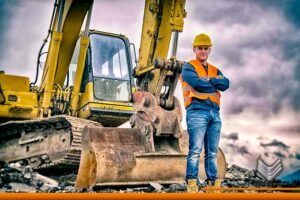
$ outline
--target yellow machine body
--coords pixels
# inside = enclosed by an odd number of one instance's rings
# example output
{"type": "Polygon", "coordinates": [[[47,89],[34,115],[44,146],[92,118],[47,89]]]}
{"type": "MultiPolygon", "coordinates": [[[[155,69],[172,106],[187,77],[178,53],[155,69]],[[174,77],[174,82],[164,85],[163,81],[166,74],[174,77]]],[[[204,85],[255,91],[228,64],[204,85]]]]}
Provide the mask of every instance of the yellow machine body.
{"type": "Polygon", "coordinates": [[[1,73],[0,76],[0,119],[10,119],[19,119],[21,118],[26,119],[30,119],[38,117],[38,109],[37,94],[30,91],[29,82],[29,78],[27,77],[18,76],[1,73]]]}

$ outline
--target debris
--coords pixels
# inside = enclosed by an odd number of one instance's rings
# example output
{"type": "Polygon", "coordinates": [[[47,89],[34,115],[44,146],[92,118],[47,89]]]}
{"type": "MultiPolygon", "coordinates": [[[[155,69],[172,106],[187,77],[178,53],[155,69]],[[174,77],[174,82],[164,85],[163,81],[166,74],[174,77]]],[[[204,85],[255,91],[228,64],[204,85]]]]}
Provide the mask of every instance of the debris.
{"type": "Polygon", "coordinates": [[[23,170],[22,172],[25,179],[29,179],[33,178],[33,171],[31,167],[30,166],[26,166],[23,170]]]}
{"type": "Polygon", "coordinates": [[[75,188],[72,186],[68,186],[64,188],[64,192],[75,192],[75,188]]]}
{"type": "Polygon", "coordinates": [[[36,188],[23,183],[9,183],[10,189],[10,191],[19,192],[37,192],[38,190],[36,188]]]}
{"type": "Polygon", "coordinates": [[[152,182],[149,183],[150,185],[154,190],[154,191],[159,192],[163,190],[165,188],[163,186],[158,183],[152,182]]]}
{"type": "Polygon", "coordinates": [[[1,164],[2,168],[0,170],[0,187],[3,189],[0,191],[9,192],[36,192],[38,191],[47,192],[51,190],[51,188],[58,187],[58,182],[52,179],[33,171],[33,169],[29,166],[21,166],[20,163],[12,163],[8,165],[5,165],[1,164]]]}
{"type": "Polygon", "coordinates": [[[148,188],[150,187],[135,187],[137,188],[133,188],[134,193],[135,192],[142,193],[146,192],[150,192],[152,191],[148,188]]]}
{"type": "Polygon", "coordinates": [[[37,173],[35,173],[35,179],[38,180],[42,181],[45,185],[46,183],[48,187],[58,187],[59,183],[56,181],[50,178],[37,173]]]}
{"type": "Polygon", "coordinates": [[[127,187],[126,192],[129,193],[133,192],[133,189],[129,188],[128,189],[127,187]]]}
{"type": "Polygon", "coordinates": [[[227,172],[224,180],[222,184],[223,187],[237,187],[241,188],[260,187],[271,187],[284,185],[287,183],[283,182],[279,181],[281,180],[266,181],[256,175],[256,170],[252,170],[246,169],[236,165],[232,165],[231,167],[227,169],[227,172]]]}
{"type": "Polygon", "coordinates": [[[169,186],[168,191],[169,192],[175,192],[182,191],[186,191],[186,184],[173,184],[169,186]]]}
{"type": "MultiPolygon", "coordinates": [[[[0,192],[52,192],[50,193],[58,192],[62,193],[67,192],[86,192],[90,193],[94,192],[111,193],[142,193],[157,192],[161,193],[168,192],[186,192],[186,183],[179,183],[168,185],[162,185],[158,183],[152,182],[148,185],[142,186],[141,185],[132,187],[108,188],[103,187],[101,188],[95,188],[87,190],[76,190],[74,186],[76,174],[54,174],[47,176],[43,175],[32,170],[32,168],[28,166],[24,167],[17,163],[9,164],[9,165],[0,162],[0,192]]],[[[233,165],[227,169],[226,176],[222,183],[222,187],[227,188],[242,188],[265,187],[274,187],[283,186],[288,187],[287,183],[279,181],[281,180],[266,181],[256,176],[256,171],[243,168],[236,165],[233,165]]],[[[204,180],[200,180],[200,189],[208,186],[204,180]]],[[[254,191],[242,191],[245,192],[256,192],[254,191]]],[[[235,191],[225,191],[228,192],[237,192],[235,191]]],[[[206,191],[200,190],[201,193],[206,191]]]]}

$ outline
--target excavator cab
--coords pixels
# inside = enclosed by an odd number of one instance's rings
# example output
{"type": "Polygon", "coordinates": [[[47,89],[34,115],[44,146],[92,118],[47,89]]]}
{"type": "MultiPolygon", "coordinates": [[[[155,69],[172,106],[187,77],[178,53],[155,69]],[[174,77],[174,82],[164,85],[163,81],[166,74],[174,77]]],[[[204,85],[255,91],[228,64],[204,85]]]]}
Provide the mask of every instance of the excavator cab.
{"type": "MultiPolygon", "coordinates": [[[[131,75],[132,67],[132,62],[130,52],[130,45],[126,36],[96,31],[91,31],[89,35],[90,43],[87,53],[84,71],[80,89],[82,95],[78,112],[79,117],[89,119],[100,122],[104,126],[115,127],[127,121],[133,113],[132,98],[132,89],[134,86],[134,82],[131,75]]],[[[76,60],[76,53],[75,53],[72,60],[76,60]]]]}

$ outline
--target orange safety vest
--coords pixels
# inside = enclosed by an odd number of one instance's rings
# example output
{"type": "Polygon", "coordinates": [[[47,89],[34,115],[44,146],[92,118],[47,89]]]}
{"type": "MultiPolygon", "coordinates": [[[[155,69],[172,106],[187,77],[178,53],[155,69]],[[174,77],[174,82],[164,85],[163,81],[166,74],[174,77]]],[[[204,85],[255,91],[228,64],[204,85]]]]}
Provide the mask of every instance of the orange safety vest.
{"type": "MultiPolygon", "coordinates": [[[[184,101],[185,108],[191,104],[192,103],[192,99],[195,98],[203,100],[208,99],[217,104],[220,105],[220,99],[221,95],[219,91],[211,93],[203,93],[199,92],[194,89],[186,82],[182,79],[182,76],[180,76],[180,79],[182,86],[184,101]]],[[[200,62],[201,61],[196,60],[192,60],[188,62],[188,63],[192,65],[195,69],[197,73],[200,78],[208,78],[217,77],[217,75],[218,69],[210,64],[208,64],[208,74],[206,71],[200,62]]]]}

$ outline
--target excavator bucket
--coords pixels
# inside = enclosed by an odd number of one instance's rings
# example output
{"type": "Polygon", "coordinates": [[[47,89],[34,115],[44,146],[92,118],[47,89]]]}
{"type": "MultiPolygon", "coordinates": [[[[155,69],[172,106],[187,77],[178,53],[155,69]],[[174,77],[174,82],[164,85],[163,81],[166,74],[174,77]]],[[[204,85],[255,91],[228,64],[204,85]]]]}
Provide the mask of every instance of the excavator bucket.
{"type": "MultiPolygon", "coordinates": [[[[186,162],[186,137],[183,135],[181,148],[185,148],[184,153],[166,152],[150,152],[145,136],[141,133],[140,129],[132,128],[104,128],[106,127],[93,128],[85,127],[82,132],[82,148],[80,165],[75,186],[77,188],[89,188],[98,185],[124,185],[145,184],[151,182],[155,182],[164,184],[184,182],[186,162]]],[[[220,151],[218,155],[219,177],[223,179],[226,169],[226,164],[224,154],[220,151]]],[[[202,172],[201,178],[205,177],[202,172]]],[[[201,161],[203,164],[203,155],[201,161]]]]}

